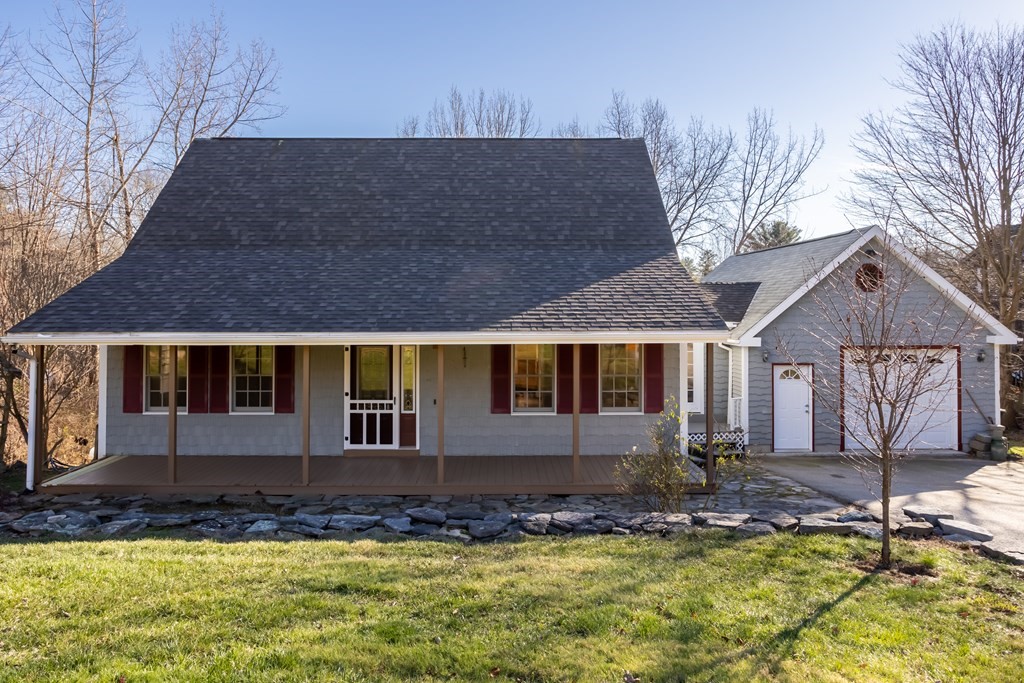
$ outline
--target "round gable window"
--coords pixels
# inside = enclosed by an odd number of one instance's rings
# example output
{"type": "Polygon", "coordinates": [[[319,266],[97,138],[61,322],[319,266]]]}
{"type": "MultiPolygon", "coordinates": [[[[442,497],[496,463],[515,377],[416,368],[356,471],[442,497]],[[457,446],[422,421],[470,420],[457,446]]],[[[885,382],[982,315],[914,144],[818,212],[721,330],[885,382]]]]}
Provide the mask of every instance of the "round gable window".
{"type": "Polygon", "coordinates": [[[858,268],[855,278],[856,282],[858,288],[865,292],[875,292],[882,286],[884,279],[884,275],[882,269],[874,263],[865,263],[858,268]]]}

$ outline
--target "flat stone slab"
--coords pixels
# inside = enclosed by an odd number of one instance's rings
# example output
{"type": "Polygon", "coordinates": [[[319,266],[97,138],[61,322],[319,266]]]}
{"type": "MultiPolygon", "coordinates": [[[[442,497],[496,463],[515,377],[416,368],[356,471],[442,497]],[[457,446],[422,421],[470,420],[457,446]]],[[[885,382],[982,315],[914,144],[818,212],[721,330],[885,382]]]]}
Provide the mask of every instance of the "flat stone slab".
{"type": "Polygon", "coordinates": [[[470,520],[467,529],[469,536],[475,539],[480,539],[493,537],[498,535],[504,531],[508,527],[508,523],[500,520],[470,520]]]}
{"type": "Polygon", "coordinates": [[[842,523],[814,517],[805,517],[800,520],[800,524],[798,528],[798,533],[802,535],[821,534],[825,533],[829,534],[848,535],[854,531],[850,523],[842,523]]]}
{"type": "Polygon", "coordinates": [[[294,519],[299,523],[308,526],[320,529],[324,529],[332,520],[334,516],[330,515],[312,514],[301,513],[295,512],[294,519]]]}
{"type": "Polygon", "coordinates": [[[595,518],[595,513],[591,512],[565,511],[559,511],[552,514],[552,522],[559,522],[565,525],[572,527],[583,525],[591,524],[595,518]]]}
{"type": "Polygon", "coordinates": [[[868,538],[875,540],[880,540],[883,535],[882,524],[873,522],[850,522],[848,523],[852,530],[853,534],[868,538]]]}
{"type": "Polygon", "coordinates": [[[791,530],[796,528],[799,524],[799,520],[794,516],[781,512],[770,512],[768,513],[755,513],[751,518],[757,522],[764,522],[769,523],[779,530],[791,530]]]}
{"type": "Polygon", "coordinates": [[[447,518],[451,519],[460,520],[481,520],[485,518],[487,514],[482,509],[480,505],[476,503],[466,503],[462,504],[454,505],[446,509],[447,518]]]}
{"type": "Polygon", "coordinates": [[[247,535],[252,535],[271,534],[281,529],[280,523],[274,520],[258,520],[250,525],[244,532],[247,535]]]}
{"type": "Polygon", "coordinates": [[[915,521],[902,524],[897,528],[897,533],[902,536],[914,538],[930,537],[934,532],[934,528],[932,524],[926,521],[915,521]]]}
{"type": "Polygon", "coordinates": [[[754,521],[738,526],[735,530],[737,533],[745,536],[760,536],[771,535],[777,533],[776,527],[772,524],[768,522],[754,521]]]}
{"type": "Polygon", "coordinates": [[[1020,565],[1024,564],[1024,547],[1017,546],[1001,541],[992,540],[982,543],[980,546],[982,552],[987,555],[1013,564],[1020,565]]]}
{"type": "Polygon", "coordinates": [[[397,517],[384,519],[383,524],[386,529],[395,533],[409,533],[412,529],[412,523],[411,518],[406,516],[407,517],[397,517]]]}
{"type": "Polygon", "coordinates": [[[447,517],[446,512],[434,508],[422,507],[415,507],[405,510],[405,514],[414,520],[420,522],[427,524],[440,525],[446,521],[447,517]]]}
{"type": "Polygon", "coordinates": [[[338,514],[331,516],[327,525],[330,529],[346,531],[361,531],[373,527],[381,520],[381,516],[377,515],[361,515],[338,514]]]}
{"type": "Polygon", "coordinates": [[[912,519],[917,520],[922,520],[931,523],[933,526],[938,524],[939,519],[944,519],[951,520],[955,518],[953,514],[939,508],[921,505],[909,505],[903,507],[903,513],[912,519]]]}
{"type": "Polygon", "coordinates": [[[859,510],[854,510],[838,516],[836,521],[845,523],[852,522],[873,522],[874,520],[873,516],[868,512],[859,510]]]}
{"type": "Polygon", "coordinates": [[[694,515],[693,518],[696,523],[707,527],[718,528],[735,529],[747,523],[751,520],[751,515],[747,514],[733,513],[703,512],[694,515]]]}
{"type": "Polygon", "coordinates": [[[993,540],[993,535],[987,530],[982,527],[963,521],[951,519],[939,519],[939,525],[944,534],[960,534],[984,542],[993,540]]]}

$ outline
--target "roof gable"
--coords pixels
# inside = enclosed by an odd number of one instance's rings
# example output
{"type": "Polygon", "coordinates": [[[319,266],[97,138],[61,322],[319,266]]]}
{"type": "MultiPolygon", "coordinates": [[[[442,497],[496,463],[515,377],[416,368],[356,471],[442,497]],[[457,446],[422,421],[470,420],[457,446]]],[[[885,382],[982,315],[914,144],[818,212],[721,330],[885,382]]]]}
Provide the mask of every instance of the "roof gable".
{"type": "Polygon", "coordinates": [[[1014,344],[1018,341],[1016,335],[930,267],[902,246],[887,237],[886,233],[877,226],[828,237],[729,258],[722,264],[731,266],[723,272],[729,273],[730,269],[743,268],[750,274],[770,275],[774,272],[783,285],[769,289],[770,296],[758,301],[761,291],[765,289],[764,282],[734,335],[743,345],[754,345],[759,341],[757,335],[780,315],[800,300],[803,296],[866,245],[874,241],[874,246],[891,251],[899,260],[992,333],[988,339],[989,343],[1014,344]],[[817,265],[812,257],[822,258],[842,247],[824,263],[817,265]],[[787,272],[803,272],[799,278],[792,274],[786,276],[787,272]],[[741,258],[761,254],[757,260],[741,258]],[[791,285],[799,279],[803,281],[796,288],[791,285]]]}

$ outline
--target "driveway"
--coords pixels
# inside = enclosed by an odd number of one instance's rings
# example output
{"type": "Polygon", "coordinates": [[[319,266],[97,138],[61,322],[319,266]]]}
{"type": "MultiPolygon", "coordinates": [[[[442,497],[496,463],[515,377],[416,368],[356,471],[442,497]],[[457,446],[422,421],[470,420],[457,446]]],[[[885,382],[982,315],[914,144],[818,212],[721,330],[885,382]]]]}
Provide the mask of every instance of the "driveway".
{"type": "MultiPolygon", "coordinates": [[[[905,504],[916,503],[942,508],[960,519],[985,527],[999,539],[1024,549],[1024,462],[999,463],[958,456],[922,456],[908,459],[900,463],[893,483],[892,512],[899,514],[905,504]]],[[[878,515],[882,507],[876,498],[880,487],[872,482],[870,489],[864,479],[848,460],[838,455],[822,456],[765,456],[761,461],[764,467],[771,472],[791,479],[844,502],[861,506],[878,515]]]]}

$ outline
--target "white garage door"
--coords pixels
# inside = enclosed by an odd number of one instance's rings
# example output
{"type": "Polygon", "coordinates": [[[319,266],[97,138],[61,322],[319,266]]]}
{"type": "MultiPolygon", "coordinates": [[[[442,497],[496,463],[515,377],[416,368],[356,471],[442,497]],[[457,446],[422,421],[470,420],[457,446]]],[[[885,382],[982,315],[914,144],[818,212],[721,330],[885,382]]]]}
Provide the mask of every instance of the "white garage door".
{"type": "MultiPolygon", "coordinates": [[[[920,384],[922,391],[917,396],[897,447],[909,449],[955,449],[958,445],[958,426],[959,422],[957,392],[958,379],[956,350],[901,350],[892,354],[892,362],[918,363],[924,361],[928,363],[928,374],[920,384]]],[[[845,383],[844,390],[844,417],[845,449],[859,451],[864,443],[872,443],[867,438],[867,425],[877,424],[877,419],[868,419],[865,403],[868,393],[864,388],[867,384],[865,366],[858,362],[858,350],[846,350],[844,354],[845,383]]],[[[912,390],[903,396],[918,394],[912,390]]],[[[890,376],[897,376],[901,373],[896,370],[890,376]]]]}

